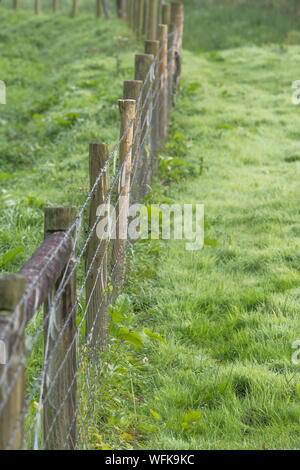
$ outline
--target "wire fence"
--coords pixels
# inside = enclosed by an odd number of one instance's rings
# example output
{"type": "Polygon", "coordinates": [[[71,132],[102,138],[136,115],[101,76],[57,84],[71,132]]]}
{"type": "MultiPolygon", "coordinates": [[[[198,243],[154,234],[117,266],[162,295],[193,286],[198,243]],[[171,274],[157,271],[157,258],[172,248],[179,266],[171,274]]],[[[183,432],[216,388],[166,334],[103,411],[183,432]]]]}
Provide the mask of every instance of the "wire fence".
{"type": "Polygon", "coordinates": [[[151,191],[152,176],[158,169],[158,151],[166,142],[169,116],[180,73],[183,24],[183,9],[181,4],[163,5],[161,16],[170,23],[158,24],[157,6],[145,16],[135,16],[138,26],[130,16],[130,1],[124,14],[132,28],[142,31],[144,22],[155,24],[155,39],[145,40],[145,54],[135,55],[135,79],[124,82],[124,97],[119,102],[121,124],[119,141],[110,153],[106,143],[90,143],[90,190],[81,207],[49,207],[45,209],[45,240],[17,275],[0,275],[0,339],[5,346],[7,360],[0,367],[0,449],[89,449],[94,421],[96,398],[109,363],[113,362],[117,350],[112,348],[112,334],[122,342],[130,336],[134,341],[134,330],[111,331],[117,325],[112,321],[113,309],[130,273],[128,267],[128,255],[134,243],[128,236],[131,204],[139,202],[151,191]],[[25,370],[34,356],[37,364],[29,382],[25,384],[25,370]],[[83,238],[82,225],[84,220],[88,220],[88,230],[83,238]]]}

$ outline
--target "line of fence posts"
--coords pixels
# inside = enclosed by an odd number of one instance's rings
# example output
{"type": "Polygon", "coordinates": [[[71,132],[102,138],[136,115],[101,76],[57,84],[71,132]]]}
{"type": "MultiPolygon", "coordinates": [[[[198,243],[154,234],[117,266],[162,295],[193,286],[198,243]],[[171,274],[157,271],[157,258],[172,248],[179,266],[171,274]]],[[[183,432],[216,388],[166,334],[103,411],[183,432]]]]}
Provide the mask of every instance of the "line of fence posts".
{"type": "MultiPolygon", "coordinates": [[[[25,326],[44,303],[43,412],[43,443],[45,449],[77,448],[76,423],[78,407],[77,398],[77,377],[76,338],[78,334],[76,323],[76,309],[78,301],[76,290],[76,276],[77,266],[74,259],[76,251],[76,227],[69,237],[63,238],[71,224],[78,217],[76,207],[50,207],[45,209],[44,242],[17,275],[0,275],[0,338],[5,343],[9,365],[0,365],[0,404],[6,393],[8,384],[19,366],[17,379],[0,414],[0,449],[22,449],[24,444],[25,367],[24,332],[25,326]],[[48,267],[27,300],[25,312],[21,307],[18,313],[18,323],[11,321],[11,317],[28,286],[44,265],[48,267]],[[50,264],[46,264],[60,241],[62,245],[50,264]],[[60,293],[61,286],[66,277],[68,281],[60,293]],[[13,353],[19,360],[9,361],[13,353]]],[[[97,351],[106,343],[108,332],[108,292],[109,282],[114,275],[120,289],[124,285],[126,265],[126,246],[128,226],[128,214],[130,199],[131,175],[136,175],[138,187],[142,190],[144,185],[149,182],[149,154],[146,150],[147,143],[155,154],[167,137],[169,98],[173,91],[174,77],[168,77],[168,61],[171,61],[171,75],[175,70],[176,55],[167,51],[173,44],[176,54],[181,55],[183,25],[183,4],[162,5],[161,17],[167,24],[157,24],[157,1],[143,0],[128,0],[126,12],[128,22],[134,30],[134,21],[139,21],[138,32],[146,30],[149,34],[145,42],[145,54],[135,54],[134,80],[124,81],[123,99],[119,101],[120,118],[119,175],[116,194],[116,238],[110,243],[106,237],[99,241],[96,224],[107,215],[103,211],[103,204],[110,205],[109,147],[104,143],[91,143],[89,150],[89,171],[91,188],[98,182],[92,194],[89,210],[89,238],[85,258],[86,290],[86,342],[97,351]],[[155,100],[159,102],[157,109],[149,116],[151,125],[144,128],[155,100]],[[130,16],[137,3],[143,10],[143,14],[130,16]],[[168,43],[168,26],[176,33],[168,43]],[[152,66],[156,72],[153,77],[149,71],[152,66]],[[108,267],[109,249],[111,250],[111,263],[108,267]],[[152,91],[158,89],[158,97],[152,91]],[[157,61],[153,61],[159,50],[157,61]],[[139,168],[139,158],[142,163],[139,168]],[[149,126],[151,131],[148,137],[149,126]]]]}
{"type": "MultiPolygon", "coordinates": [[[[96,17],[101,19],[102,15],[102,11],[104,10],[105,15],[108,20],[109,16],[108,11],[106,0],[96,0],[96,17]]],[[[124,0],[117,1],[117,13],[120,18],[125,18],[125,13],[124,0]],[[121,4],[121,9],[118,8],[118,4],[121,4]]],[[[72,5],[70,15],[73,19],[78,13],[79,3],[78,5],[78,0],[72,0],[72,5]]],[[[34,0],[34,13],[38,16],[41,12],[41,4],[40,0],[34,0]]],[[[52,0],[52,9],[53,13],[57,13],[59,9],[59,0],[52,0]]],[[[20,4],[19,0],[13,0],[13,6],[12,4],[13,9],[18,10],[20,9],[20,4]]]]}

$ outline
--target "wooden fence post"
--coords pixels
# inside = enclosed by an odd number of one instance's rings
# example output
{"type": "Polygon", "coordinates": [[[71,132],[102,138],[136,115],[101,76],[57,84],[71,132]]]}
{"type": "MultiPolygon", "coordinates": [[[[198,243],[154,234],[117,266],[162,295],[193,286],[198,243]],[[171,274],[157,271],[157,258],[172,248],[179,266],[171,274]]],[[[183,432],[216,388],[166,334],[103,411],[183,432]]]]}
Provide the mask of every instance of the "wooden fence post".
{"type": "Polygon", "coordinates": [[[130,198],[130,186],[131,164],[132,157],[133,121],[135,114],[136,104],[136,100],[119,100],[119,106],[121,122],[120,129],[120,137],[125,136],[120,145],[119,154],[119,168],[121,172],[119,179],[116,196],[117,200],[116,205],[116,228],[115,232],[116,236],[113,246],[111,265],[112,274],[121,288],[125,282],[126,259],[126,250],[128,227],[128,221],[130,198]]]}
{"type": "Polygon", "coordinates": [[[102,16],[102,0],[96,0],[96,16],[97,18],[101,18],[102,16]]]}
{"type": "Polygon", "coordinates": [[[90,205],[89,224],[89,231],[93,229],[92,235],[88,245],[86,257],[86,274],[91,266],[90,274],[87,275],[86,292],[87,315],[86,320],[86,336],[91,335],[90,339],[92,347],[104,344],[107,337],[108,330],[107,311],[107,269],[108,247],[109,242],[107,234],[101,233],[97,230],[100,222],[109,215],[103,206],[104,204],[108,206],[110,202],[108,195],[110,185],[109,166],[105,167],[109,154],[109,149],[107,144],[103,143],[91,143],[89,150],[89,159],[90,187],[92,188],[101,172],[103,172],[92,196],[90,205]],[[101,216],[95,230],[93,228],[98,216],[101,216]]]}
{"type": "Polygon", "coordinates": [[[147,35],[147,26],[148,20],[149,4],[149,0],[144,0],[144,4],[143,19],[143,24],[142,31],[144,35],[147,35]]]}
{"type": "Polygon", "coordinates": [[[163,4],[162,7],[162,24],[165,24],[169,26],[171,23],[171,5],[169,4],[163,4]]]}
{"type": "MultiPolygon", "coordinates": [[[[158,68],[159,60],[157,56],[160,46],[160,42],[157,40],[145,40],[145,54],[152,54],[156,59],[154,73],[154,77],[152,94],[152,99],[153,111],[152,115],[151,138],[151,149],[155,158],[159,148],[160,132],[160,120],[159,111],[160,101],[158,95],[160,94],[159,87],[159,66],[158,68]]],[[[157,167],[156,162],[155,163],[155,167],[157,167]]]]}
{"type": "Polygon", "coordinates": [[[57,13],[58,9],[58,0],[53,0],[53,13],[57,13]]]}
{"type": "MultiPolygon", "coordinates": [[[[45,302],[45,323],[44,330],[46,379],[44,385],[44,445],[46,450],[74,449],[76,444],[76,396],[77,386],[76,375],[77,371],[76,356],[76,307],[76,268],[74,271],[61,296],[54,306],[52,302],[63,280],[69,276],[74,265],[72,259],[58,280],[55,287],[49,297],[49,301],[45,302]]],[[[56,232],[65,232],[76,217],[76,207],[70,206],[68,207],[51,207],[45,208],[44,232],[45,238],[56,232]]]]}
{"type": "Polygon", "coordinates": [[[131,0],[131,4],[130,17],[131,28],[134,32],[135,26],[135,0],[131,0]]]}
{"type": "Polygon", "coordinates": [[[182,43],[183,27],[183,4],[181,3],[171,3],[171,22],[177,30],[175,36],[175,46],[179,53],[181,54],[182,43]]]}
{"type": "Polygon", "coordinates": [[[133,129],[133,134],[134,138],[132,148],[132,174],[138,185],[139,179],[136,173],[138,169],[139,163],[139,143],[141,126],[140,119],[141,106],[141,102],[138,102],[140,95],[143,82],[140,80],[132,80],[128,81],[124,81],[123,96],[124,100],[136,100],[136,118],[133,129]]]}
{"type": "Polygon", "coordinates": [[[35,0],[35,14],[38,15],[40,14],[40,0],[35,0]]]}
{"type": "Polygon", "coordinates": [[[126,13],[125,7],[125,3],[124,0],[118,0],[116,1],[117,9],[117,14],[118,18],[123,19],[125,19],[126,13]]]}
{"type": "Polygon", "coordinates": [[[159,72],[158,72],[160,83],[160,119],[159,117],[160,125],[160,136],[163,141],[165,141],[167,137],[168,129],[168,25],[158,25],[158,32],[160,45],[159,66],[159,72]]]}
{"type": "Polygon", "coordinates": [[[154,61],[154,56],[151,54],[135,54],[135,80],[142,80],[144,83],[141,106],[142,106],[141,117],[140,151],[141,167],[140,193],[139,198],[143,195],[146,195],[147,191],[145,191],[145,184],[150,182],[150,175],[147,171],[149,167],[150,160],[145,149],[147,142],[148,124],[151,120],[149,105],[152,98],[152,93],[148,90],[152,85],[152,79],[151,74],[148,75],[150,68],[154,61]]]}
{"type": "Polygon", "coordinates": [[[22,323],[24,319],[22,310],[18,321],[18,325],[14,325],[12,315],[20,300],[25,291],[26,282],[24,277],[20,275],[14,275],[0,274],[0,336],[5,354],[4,361],[0,362],[0,380],[4,382],[0,388],[0,404],[4,398],[7,390],[13,380],[16,380],[4,407],[0,412],[0,450],[4,450],[8,448],[14,450],[18,450],[22,449],[24,436],[24,423],[22,419],[17,426],[25,400],[25,378],[23,362],[24,354],[24,333],[22,323]],[[9,364],[11,357],[15,358],[9,364]],[[18,328],[22,327],[19,335],[18,328]]]}
{"type": "Polygon", "coordinates": [[[78,0],[73,0],[73,3],[71,12],[70,16],[73,18],[77,15],[78,11],[78,0]]]}
{"type": "Polygon", "coordinates": [[[144,9],[144,0],[139,0],[139,24],[138,33],[138,37],[141,37],[143,33],[143,27],[144,9]]]}
{"type": "Polygon", "coordinates": [[[19,10],[19,1],[17,0],[13,0],[13,9],[17,10],[18,8],[19,10]]]}
{"type": "Polygon", "coordinates": [[[148,23],[147,32],[147,39],[150,40],[155,40],[157,36],[157,9],[158,5],[157,0],[150,0],[149,5],[148,23]]]}

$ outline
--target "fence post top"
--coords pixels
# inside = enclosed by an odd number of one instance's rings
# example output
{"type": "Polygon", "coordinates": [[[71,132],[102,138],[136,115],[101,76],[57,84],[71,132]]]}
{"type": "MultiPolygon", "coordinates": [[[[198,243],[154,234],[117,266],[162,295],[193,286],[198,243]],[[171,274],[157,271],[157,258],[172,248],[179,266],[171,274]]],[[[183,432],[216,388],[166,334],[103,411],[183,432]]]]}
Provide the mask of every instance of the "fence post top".
{"type": "Polygon", "coordinates": [[[0,274],[0,316],[3,315],[2,311],[13,312],[17,306],[21,298],[25,291],[26,285],[26,281],[25,277],[19,274],[0,274]]]}
{"type": "Polygon", "coordinates": [[[45,207],[44,214],[44,231],[46,235],[49,232],[63,231],[67,230],[71,223],[76,217],[77,213],[77,209],[76,206],[51,206],[45,207]]]}
{"type": "Polygon", "coordinates": [[[108,144],[104,142],[90,142],[89,147],[91,149],[95,147],[97,147],[104,150],[104,151],[108,150],[108,144]]]}
{"type": "Polygon", "coordinates": [[[139,53],[140,54],[136,54],[135,57],[138,60],[149,60],[153,61],[154,59],[154,58],[153,54],[139,53]]]}
{"type": "Polygon", "coordinates": [[[136,102],[136,100],[132,99],[119,99],[118,101],[120,112],[129,112],[133,110],[135,110],[136,102]]]}
{"type": "Polygon", "coordinates": [[[126,80],[125,79],[124,84],[135,84],[139,85],[139,83],[142,87],[143,81],[141,80],[126,80]]]}

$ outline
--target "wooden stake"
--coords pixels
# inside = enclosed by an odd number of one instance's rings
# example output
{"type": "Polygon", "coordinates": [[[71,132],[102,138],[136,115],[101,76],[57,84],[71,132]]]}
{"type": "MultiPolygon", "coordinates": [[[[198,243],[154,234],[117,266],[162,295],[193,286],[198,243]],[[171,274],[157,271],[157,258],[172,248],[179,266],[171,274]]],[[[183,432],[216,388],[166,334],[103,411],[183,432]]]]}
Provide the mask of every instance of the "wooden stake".
{"type": "Polygon", "coordinates": [[[134,32],[135,24],[135,8],[134,10],[135,5],[135,3],[134,5],[135,0],[131,0],[131,8],[130,15],[131,21],[130,19],[131,26],[131,28],[134,32]]]}
{"type": "Polygon", "coordinates": [[[101,18],[102,16],[102,0],[96,0],[96,16],[97,18],[101,18]]]}
{"type": "Polygon", "coordinates": [[[108,331],[107,310],[107,269],[108,247],[109,242],[108,237],[103,231],[99,231],[100,225],[109,215],[103,206],[105,203],[107,210],[110,203],[108,195],[110,184],[109,167],[105,168],[109,154],[109,149],[107,144],[103,143],[91,143],[89,150],[90,187],[92,189],[99,175],[103,172],[91,199],[89,221],[89,230],[94,230],[88,245],[86,260],[86,275],[91,267],[90,273],[87,278],[86,289],[87,318],[86,325],[86,336],[91,336],[91,343],[93,347],[102,345],[106,342],[108,331]],[[93,229],[98,216],[101,216],[96,228],[93,229]]]}
{"type": "Polygon", "coordinates": [[[158,4],[157,0],[151,0],[149,3],[148,21],[147,34],[147,39],[150,40],[155,40],[157,36],[157,10],[158,4]]]}
{"type": "MultiPolygon", "coordinates": [[[[159,116],[160,98],[157,96],[160,94],[159,87],[159,68],[158,70],[159,57],[156,57],[159,50],[160,44],[159,40],[145,40],[145,54],[152,54],[156,60],[154,72],[154,77],[152,97],[152,104],[153,108],[151,128],[151,144],[150,148],[155,159],[155,157],[159,149],[160,129],[160,114],[159,116]]],[[[155,166],[157,169],[157,162],[155,162],[155,166]]]]}
{"type": "Polygon", "coordinates": [[[168,36],[168,25],[158,25],[158,33],[160,45],[159,68],[159,72],[158,72],[160,83],[160,119],[159,117],[160,125],[160,136],[163,141],[165,141],[167,137],[168,129],[168,54],[168,44],[167,40],[168,36]]]}
{"type": "Polygon", "coordinates": [[[19,1],[17,0],[13,0],[13,9],[18,10],[19,8],[19,1]]]}
{"type": "Polygon", "coordinates": [[[141,171],[139,177],[139,184],[140,188],[138,197],[139,199],[147,194],[146,184],[150,183],[151,176],[149,172],[150,164],[150,156],[146,150],[146,147],[150,138],[148,125],[148,121],[151,122],[152,117],[150,114],[150,105],[152,98],[152,94],[149,90],[152,85],[153,77],[148,72],[154,61],[154,56],[151,54],[136,54],[135,59],[135,80],[142,80],[144,83],[142,98],[141,124],[140,145],[138,150],[139,154],[139,158],[141,161],[141,171]]]}
{"type": "Polygon", "coordinates": [[[163,4],[162,7],[162,24],[170,25],[171,23],[171,5],[169,4],[163,4]]]}
{"type": "Polygon", "coordinates": [[[57,13],[58,9],[58,0],[53,0],[53,13],[57,13]]]}
{"type": "Polygon", "coordinates": [[[177,51],[181,54],[182,45],[183,27],[183,8],[184,8],[182,3],[171,3],[171,23],[175,26],[173,27],[177,30],[175,36],[175,44],[174,44],[177,51]]]}
{"type": "MultiPolygon", "coordinates": [[[[44,330],[46,374],[46,379],[44,385],[44,441],[46,450],[59,450],[64,448],[68,450],[75,450],[76,436],[76,394],[77,386],[76,375],[77,371],[76,356],[76,307],[76,268],[65,288],[59,300],[53,305],[54,297],[62,282],[69,276],[74,265],[71,259],[68,265],[58,280],[55,287],[49,296],[50,300],[45,303],[45,323],[44,330]]],[[[51,207],[45,208],[45,239],[54,232],[66,231],[76,216],[76,207],[71,206],[67,207],[51,207]]]]}
{"type": "Polygon", "coordinates": [[[141,37],[143,33],[143,28],[144,10],[144,0],[139,0],[139,24],[138,33],[138,37],[141,37]]]}
{"type": "Polygon", "coordinates": [[[73,0],[72,10],[71,11],[71,15],[69,15],[73,18],[77,15],[78,11],[78,0],[73,0]]]}
{"type": "Polygon", "coordinates": [[[19,275],[14,275],[0,274],[0,338],[5,353],[4,364],[0,364],[0,380],[4,379],[2,387],[0,387],[0,404],[6,395],[8,388],[15,382],[4,407],[0,413],[0,449],[21,450],[23,446],[24,432],[24,424],[23,420],[17,425],[25,400],[25,376],[23,364],[24,356],[24,331],[17,333],[22,324],[23,318],[23,313],[21,310],[18,320],[18,324],[14,325],[12,314],[17,306],[21,298],[25,291],[26,281],[24,277],[19,275]]]}
{"type": "Polygon", "coordinates": [[[120,145],[119,156],[119,168],[121,168],[121,172],[118,184],[117,192],[116,215],[116,239],[114,240],[111,264],[112,274],[119,283],[121,288],[125,280],[126,258],[126,247],[128,227],[128,219],[130,199],[130,181],[132,154],[133,125],[133,121],[135,114],[136,104],[136,100],[119,100],[119,106],[121,122],[120,129],[120,137],[126,135],[120,145]]]}
{"type": "Polygon", "coordinates": [[[128,81],[124,81],[123,96],[124,100],[136,100],[136,119],[134,124],[133,133],[134,139],[132,149],[132,166],[133,164],[132,172],[132,176],[137,182],[139,179],[137,173],[138,166],[139,160],[139,151],[138,153],[141,125],[140,119],[141,105],[141,100],[139,103],[139,99],[143,82],[140,80],[132,80],[128,81]]]}
{"type": "Polygon", "coordinates": [[[144,4],[143,21],[143,27],[142,31],[144,35],[147,35],[147,26],[148,20],[149,4],[149,0],[144,0],[144,4]]]}
{"type": "Polygon", "coordinates": [[[40,14],[40,0],[35,0],[35,14],[38,15],[40,14]]]}
{"type": "Polygon", "coordinates": [[[117,14],[118,18],[123,19],[125,19],[126,13],[125,7],[125,3],[124,0],[118,0],[116,1],[117,7],[117,14]]]}

